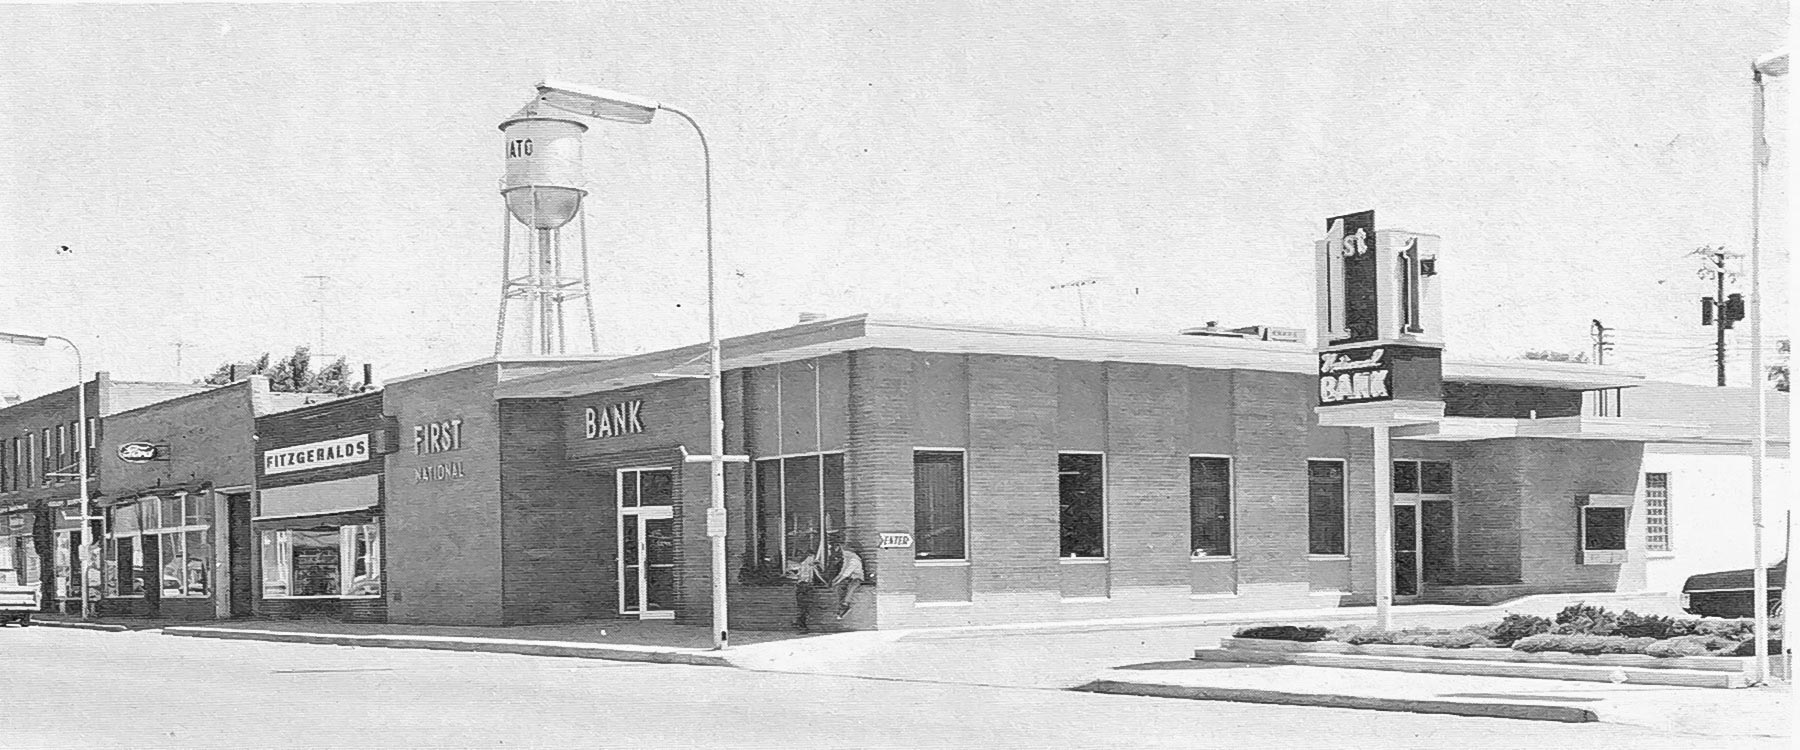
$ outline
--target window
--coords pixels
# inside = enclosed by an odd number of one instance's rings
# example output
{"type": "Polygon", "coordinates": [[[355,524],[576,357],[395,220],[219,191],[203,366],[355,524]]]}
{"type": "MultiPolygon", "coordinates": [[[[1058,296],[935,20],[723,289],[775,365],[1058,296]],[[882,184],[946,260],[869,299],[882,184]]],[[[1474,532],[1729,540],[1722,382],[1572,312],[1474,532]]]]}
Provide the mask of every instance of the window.
{"type": "Polygon", "coordinates": [[[30,525],[30,517],[23,515],[13,515],[0,520],[0,570],[11,569],[14,580],[9,581],[0,579],[4,583],[14,583],[35,588],[39,585],[41,576],[39,559],[30,525]]]}
{"type": "Polygon", "coordinates": [[[46,427],[41,430],[43,451],[42,462],[39,473],[40,477],[40,484],[46,485],[51,482],[50,473],[55,470],[53,466],[55,458],[51,428],[46,427]]]}
{"type": "MultiPolygon", "coordinates": [[[[68,458],[70,450],[69,440],[70,430],[67,426],[59,424],[56,429],[56,458],[52,468],[52,472],[60,472],[72,462],[68,458]]],[[[65,481],[64,477],[57,477],[58,482],[65,481]]]]}
{"type": "Polygon", "coordinates": [[[1453,493],[1452,468],[1450,463],[1426,461],[1420,463],[1420,475],[1421,493],[1426,494],[1440,494],[1447,495],[1453,493]]]}
{"type": "Polygon", "coordinates": [[[1671,550],[1668,514],[1669,493],[1667,473],[1645,473],[1645,498],[1646,550],[1654,552],[1667,552],[1671,550]]]}
{"type": "Polygon", "coordinates": [[[12,478],[10,441],[0,439],[0,492],[8,492],[12,491],[11,482],[12,478]]]}
{"type": "Polygon", "coordinates": [[[914,452],[915,558],[919,560],[967,560],[965,525],[965,502],[964,454],[959,451],[921,451],[914,452]]]}
{"type": "Polygon", "coordinates": [[[1406,494],[1450,495],[1453,491],[1452,468],[1449,462],[1417,461],[1395,461],[1393,465],[1392,493],[1397,494],[1406,494]]]}
{"type": "Polygon", "coordinates": [[[27,432],[25,436],[26,440],[25,449],[25,474],[27,487],[34,486],[38,483],[39,477],[37,469],[37,450],[36,433],[27,432]]]}
{"type": "Polygon", "coordinates": [[[1058,456],[1060,516],[1060,556],[1064,558],[1105,558],[1104,456],[1100,454],[1064,453],[1058,456]]]}
{"type": "Polygon", "coordinates": [[[1191,550],[1194,557],[1232,556],[1232,510],[1231,459],[1216,457],[1190,457],[1190,491],[1191,550]]]}
{"type": "Polygon", "coordinates": [[[1344,462],[1337,460],[1316,460],[1308,462],[1309,485],[1308,498],[1309,522],[1309,538],[1308,553],[1314,555],[1346,555],[1345,471],[1344,462]]]}
{"type": "Polygon", "coordinates": [[[824,540],[843,541],[845,529],[843,456],[842,452],[757,460],[755,464],[757,507],[753,513],[757,535],[753,545],[761,568],[770,572],[792,570],[806,557],[818,551],[824,540]]]}
{"type": "Polygon", "coordinates": [[[110,596],[142,596],[153,572],[161,598],[206,597],[210,595],[214,553],[211,535],[211,504],[205,495],[182,494],[163,498],[148,498],[109,509],[110,525],[103,568],[106,590],[110,596]]]}
{"type": "Polygon", "coordinates": [[[278,530],[265,530],[260,533],[262,590],[264,598],[309,598],[372,597],[381,595],[382,548],[378,524],[362,524],[329,528],[278,530]]]}
{"type": "Polygon", "coordinates": [[[1616,507],[1604,507],[1591,506],[1583,508],[1582,523],[1582,535],[1585,551],[1623,551],[1625,547],[1625,531],[1628,509],[1616,507]]]}

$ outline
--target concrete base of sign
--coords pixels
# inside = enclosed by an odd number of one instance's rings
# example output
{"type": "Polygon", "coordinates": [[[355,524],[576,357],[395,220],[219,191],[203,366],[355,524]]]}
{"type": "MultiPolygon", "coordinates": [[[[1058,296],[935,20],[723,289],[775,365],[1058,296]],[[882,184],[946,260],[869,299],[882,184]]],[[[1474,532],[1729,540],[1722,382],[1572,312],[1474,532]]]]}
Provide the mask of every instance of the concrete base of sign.
{"type": "Polygon", "coordinates": [[[1396,427],[1410,425],[1437,423],[1443,420],[1445,407],[1444,402],[1430,401],[1393,400],[1365,403],[1314,407],[1322,427],[1361,427],[1370,428],[1378,426],[1396,427]]]}

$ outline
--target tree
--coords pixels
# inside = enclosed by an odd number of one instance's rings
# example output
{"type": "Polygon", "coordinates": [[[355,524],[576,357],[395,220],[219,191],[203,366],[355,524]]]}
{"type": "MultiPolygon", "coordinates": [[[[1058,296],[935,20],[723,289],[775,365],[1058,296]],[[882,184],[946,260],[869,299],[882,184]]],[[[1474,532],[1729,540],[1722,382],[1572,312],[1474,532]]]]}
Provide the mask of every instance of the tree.
{"type": "Polygon", "coordinates": [[[1583,352],[1573,353],[1547,350],[1530,350],[1519,355],[1519,359],[1542,361],[1578,363],[1586,364],[1589,360],[1587,354],[1583,352]]]}
{"type": "Polygon", "coordinates": [[[312,370],[312,358],[309,346],[298,346],[291,354],[278,361],[273,361],[270,353],[264,353],[254,360],[224,363],[199,383],[222,385],[254,375],[263,375],[269,378],[271,390],[277,392],[296,392],[344,395],[355,392],[367,384],[353,385],[350,381],[350,371],[343,357],[316,371],[312,370]]]}
{"type": "Polygon", "coordinates": [[[1788,393],[1790,385],[1788,360],[1790,352],[1790,339],[1779,339],[1777,346],[1777,352],[1780,356],[1780,361],[1768,368],[1768,379],[1774,383],[1775,390],[1788,393]]]}

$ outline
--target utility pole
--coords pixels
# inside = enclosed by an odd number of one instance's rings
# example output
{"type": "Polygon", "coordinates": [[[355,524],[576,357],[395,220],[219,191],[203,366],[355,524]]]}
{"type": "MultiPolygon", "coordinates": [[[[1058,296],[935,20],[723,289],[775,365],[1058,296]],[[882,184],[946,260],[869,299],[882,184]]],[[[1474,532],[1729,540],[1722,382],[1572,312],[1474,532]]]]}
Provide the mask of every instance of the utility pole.
{"type": "Polygon", "coordinates": [[[1597,319],[1593,319],[1590,332],[1593,339],[1596,365],[1604,365],[1605,353],[1613,348],[1613,343],[1607,337],[1609,331],[1614,330],[1605,326],[1597,319]]]}
{"type": "MultiPolygon", "coordinates": [[[[1614,329],[1606,327],[1599,319],[1593,319],[1590,330],[1594,343],[1594,358],[1597,366],[1603,366],[1605,362],[1605,354],[1613,348],[1613,343],[1608,337],[1608,332],[1614,329]]],[[[1619,416],[1617,405],[1610,402],[1619,396],[1618,388],[1595,391],[1596,416],[1619,416]]]]}
{"type": "Polygon", "coordinates": [[[1735,274],[1727,270],[1727,261],[1741,256],[1737,254],[1726,253],[1722,247],[1717,249],[1708,246],[1696,250],[1691,254],[1701,258],[1703,263],[1698,272],[1699,278],[1715,280],[1716,286],[1716,296],[1702,298],[1701,325],[1714,325],[1716,332],[1716,362],[1717,386],[1726,386],[1726,350],[1725,331],[1731,328],[1733,323],[1745,317],[1745,303],[1740,293],[1725,294],[1725,284],[1728,279],[1735,280],[1735,274]]]}
{"type": "Polygon", "coordinates": [[[318,320],[318,330],[317,349],[313,351],[316,356],[323,357],[326,346],[325,338],[326,326],[326,286],[332,277],[325,275],[307,275],[305,279],[315,281],[317,285],[317,295],[316,300],[318,320]]]}
{"type": "Polygon", "coordinates": [[[1072,288],[1076,291],[1078,302],[1079,319],[1083,328],[1087,328],[1087,321],[1085,313],[1085,300],[1082,287],[1094,285],[1099,280],[1091,278],[1087,278],[1060,284],[1052,285],[1049,289],[1058,290],[1072,288]]]}

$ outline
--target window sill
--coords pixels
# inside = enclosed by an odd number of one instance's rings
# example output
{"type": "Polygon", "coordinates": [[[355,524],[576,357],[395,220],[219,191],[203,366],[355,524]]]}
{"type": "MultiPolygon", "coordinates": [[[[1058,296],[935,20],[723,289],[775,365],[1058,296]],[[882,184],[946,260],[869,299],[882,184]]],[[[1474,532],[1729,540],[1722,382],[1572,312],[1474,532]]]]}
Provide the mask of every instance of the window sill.
{"type": "Polygon", "coordinates": [[[915,608],[957,607],[972,606],[972,601],[930,601],[926,602],[914,602],[915,608]]]}
{"type": "Polygon", "coordinates": [[[1307,596],[1324,597],[1330,596],[1335,597],[1349,596],[1351,592],[1339,590],[1319,590],[1317,591],[1309,591],[1307,596]]]}
{"type": "Polygon", "coordinates": [[[915,567],[969,567],[971,563],[967,560],[926,560],[914,560],[915,567]]]}
{"type": "Polygon", "coordinates": [[[1112,597],[1104,596],[1098,596],[1094,597],[1064,597],[1059,599],[1059,603],[1086,603],[1109,602],[1112,597]]]}
{"type": "Polygon", "coordinates": [[[1190,594],[1188,598],[1193,600],[1237,599],[1241,595],[1234,593],[1211,593],[1209,594],[1190,594]]]}
{"type": "Polygon", "coordinates": [[[1059,564],[1079,565],[1090,564],[1108,564],[1110,559],[1102,557],[1097,558],[1081,557],[1063,557],[1057,559],[1059,564]]]}
{"type": "Polygon", "coordinates": [[[1306,558],[1310,561],[1349,561],[1349,554],[1308,554],[1306,558]]]}
{"type": "Polygon", "coordinates": [[[1190,561],[1198,563],[1215,562],[1236,562],[1235,556],[1227,555],[1196,555],[1190,557],[1190,561]]]}
{"type": "Polygon", "coordinates": [[[318,595],[296,596],[265,596],[260,597],[267,601],[290,600],[369,600],[380,599],[382,595],[318,595]]]}

